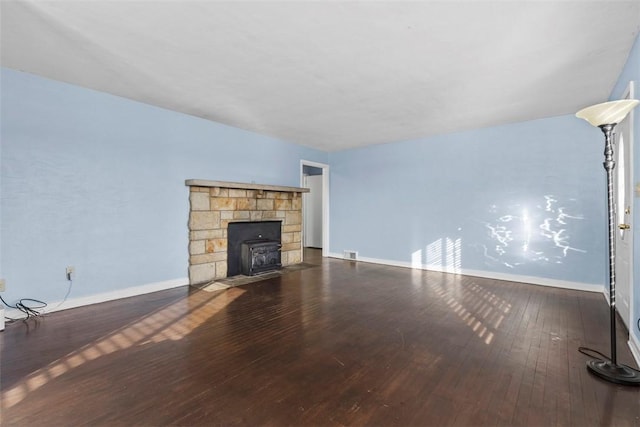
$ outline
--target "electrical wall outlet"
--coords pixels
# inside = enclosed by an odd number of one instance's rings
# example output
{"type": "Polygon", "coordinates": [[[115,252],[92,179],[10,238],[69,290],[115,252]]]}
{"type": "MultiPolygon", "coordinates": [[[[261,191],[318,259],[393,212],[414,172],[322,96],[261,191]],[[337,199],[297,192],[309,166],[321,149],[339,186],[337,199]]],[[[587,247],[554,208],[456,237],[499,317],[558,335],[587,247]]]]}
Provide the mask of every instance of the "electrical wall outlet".
{"type": "Polygon", "coordinates": [[[6,283],[5,279],[0,279],[0,292],[4,292],[6,288],[6,283]]]}
{"type": "Polygon", "coordinates": [[[66,276],[67,280],[71,281],[75,272],[75,268],[72,266],[67,266],[66,269],[66,276]]]}

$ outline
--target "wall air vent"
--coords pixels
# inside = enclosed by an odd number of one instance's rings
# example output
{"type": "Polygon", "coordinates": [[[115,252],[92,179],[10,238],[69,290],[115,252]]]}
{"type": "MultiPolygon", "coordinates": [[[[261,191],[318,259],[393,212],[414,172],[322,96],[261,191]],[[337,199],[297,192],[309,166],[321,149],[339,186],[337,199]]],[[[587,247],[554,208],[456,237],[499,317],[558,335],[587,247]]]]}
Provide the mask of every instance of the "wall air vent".
{"type": "Polygon", "coordinates": [[[358,259],[358,251],[346,250],[344,252],[344,259],[349,260],[354,260],[354,261],[358,259]]]}

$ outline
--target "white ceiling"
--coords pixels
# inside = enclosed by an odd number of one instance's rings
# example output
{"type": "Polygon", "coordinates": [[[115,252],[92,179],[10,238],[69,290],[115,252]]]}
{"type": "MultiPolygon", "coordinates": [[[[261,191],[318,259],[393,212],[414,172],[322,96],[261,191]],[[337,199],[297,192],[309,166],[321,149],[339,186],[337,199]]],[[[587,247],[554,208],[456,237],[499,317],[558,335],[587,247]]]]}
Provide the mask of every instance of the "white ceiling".
{"type": "Polygon", "coordinates": [[[409,139],[572,113],[587,105],[607,100],[640,28],[640,1],[476,1],[370,2],[338,1],[326,2],[84,1],[1,1],[1,65],[204,118],[327,151],[409,139]]]}

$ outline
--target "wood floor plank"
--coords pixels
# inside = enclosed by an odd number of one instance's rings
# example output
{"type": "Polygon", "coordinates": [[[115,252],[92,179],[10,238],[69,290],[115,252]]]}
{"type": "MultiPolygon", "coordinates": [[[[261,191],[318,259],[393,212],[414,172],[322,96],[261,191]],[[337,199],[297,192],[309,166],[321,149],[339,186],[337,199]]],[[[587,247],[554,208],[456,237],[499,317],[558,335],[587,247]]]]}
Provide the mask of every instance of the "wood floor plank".
{"type": "MultiPolygon", "coordinates": [[[[54,313],[36,321],[11,323],[0,336],[2,407],[0,422],[8,426],[128,426],[132,425],[247,426],[518,426],[640,426],[640,389],[612,385],[592,376],[585,368],[586,357],[578,352],[578,346],[587,346],[608,354],[608,308],[601,294],[324,258],[317,251],[307,250],[304,260],[316,266],[224,291],[210,292],[186,287],[54,313]]],[[[619,327],[619,361],[635,366],[623,329],[619,327]]]]}

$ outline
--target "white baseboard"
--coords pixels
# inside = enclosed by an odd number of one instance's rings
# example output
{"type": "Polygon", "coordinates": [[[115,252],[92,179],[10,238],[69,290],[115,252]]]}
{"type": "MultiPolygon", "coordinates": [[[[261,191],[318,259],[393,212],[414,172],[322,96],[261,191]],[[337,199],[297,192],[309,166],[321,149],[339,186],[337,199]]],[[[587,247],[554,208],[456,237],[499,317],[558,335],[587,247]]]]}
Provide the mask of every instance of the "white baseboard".
{"type": "MultiPolygon", "coordinates": [[[[140,295],[174,288],[190,284],[188,278],[180,278],[165,281],[146,284],[93,295],[68,299],[65,301],[59,301],[49,302],[44,312],[49,313],[84,306],[140,295]]],[[[24,314],[18,310],[6,307],[5,314],[8,318],[23,318],[24,314]]]]}
{"type": "MultiPolygon", "coordinates": [[[[462,269],[456,269],[435,265],[424,265],[416,266],[409,262],[397,261],[364,257],[358,257],[357,261],[386,265],[406,268],[410,268],[454,274],[459,274],[490,279],[507,281],[568,289],[604,293],[604,286],[602,285],[552,279],[537,277],[484,271],[480,270],[462,269]]],[[[329,257],[343,259],[345,258],[340,254],[330,252],[329,257]]]]}

